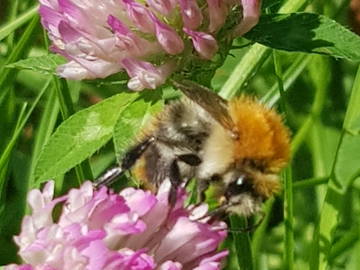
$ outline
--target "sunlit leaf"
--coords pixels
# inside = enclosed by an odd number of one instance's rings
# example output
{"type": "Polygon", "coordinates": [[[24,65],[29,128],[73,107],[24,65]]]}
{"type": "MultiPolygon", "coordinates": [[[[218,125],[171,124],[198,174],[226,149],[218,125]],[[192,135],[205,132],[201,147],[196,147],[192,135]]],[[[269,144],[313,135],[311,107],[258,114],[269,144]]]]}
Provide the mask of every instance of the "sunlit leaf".
{"type": "Polygon", "coordinates": [[[120,114],[137,96],[136,94],[130,94],[122,93],[107,99],[102,102],[92,106],[73,115],[62,123],[52,136],[40,154],[38,162],[35,171],[35,179],[38,181],[46,180],[66,172],[91,155],[108,141],[112,136],[114,127],[120,114]]]}

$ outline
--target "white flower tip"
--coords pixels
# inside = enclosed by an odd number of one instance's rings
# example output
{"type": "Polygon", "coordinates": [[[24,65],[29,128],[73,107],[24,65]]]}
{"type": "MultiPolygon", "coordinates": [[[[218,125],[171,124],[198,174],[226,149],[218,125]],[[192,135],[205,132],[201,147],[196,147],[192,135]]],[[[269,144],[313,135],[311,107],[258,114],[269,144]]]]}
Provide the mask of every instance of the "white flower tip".
{"type": "Polygon", "coordinates": [[[67,63],[59,66],[57,69],[57,74],[62,77],[65,78],[76,80],[82,80],[87,78],[91,78],[89,71],[77,63],[73,61],[71,61],[67,63]]]}

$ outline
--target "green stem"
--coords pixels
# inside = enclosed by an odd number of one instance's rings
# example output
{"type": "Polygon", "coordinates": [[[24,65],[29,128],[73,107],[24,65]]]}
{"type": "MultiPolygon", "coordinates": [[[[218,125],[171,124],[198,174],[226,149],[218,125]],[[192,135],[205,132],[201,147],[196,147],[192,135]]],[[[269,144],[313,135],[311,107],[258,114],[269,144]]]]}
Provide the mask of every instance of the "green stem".
{"type": "Polygon", "coordinates": [[[297,181],[293,184],[293,187],[295,190],[304,188],[313,187],[319,185],[325,184],[328,183],[329,179],[329,176],[325,176],[327,177],[317,177],[303,180],[297,181]]]}
{"type": "Polygon", "coordinates": [[[0,89],[3,89],[0,93],[0,105],[5,97],[6,97],[10,87],[6,87],[6,85],[10,85],[14,79],[19,70],[6,68],[6,65],[15,62],[23,57],[29,50],[31,48],[30,43],[33,42],[32,36],[34,36],[39,22],[39,16],[33,16],[33,18],[22,35],[20,39],[9,55],[6,60],[0,68],[0,89]]]}
{"type": "Polygon", "coordinates": [[[36,134],[34,140],[32,155],[29,172],[29,188],[35,188],[34,177],[34,173],[37,160],[41,151],[43,147],[48,141],[54,129],[59,112],[59,105],[54,86],[49,89],[47,99],[36,134]]]}
{"type": "MultiPolygon", "coordinates": [[[[292,64],[290,66],[283,74],[283,86],[285,93],[289,88],[296,80],[302,73],[306,66],[308,65],[312,58],[312,55],[306,54],[299,54],[294,60],[292,64]]],[[[280,98],[279,90],[279,86],[277,82],[276,82],[267,93],[263,96],[261,100],[263,103],[267,104],[268,107],[272,107],[277,103],[280,98]]]]}
{"type": "MultiPolygon", "coordinates": [[[[11,5],[9,13],[9,19],[10,21],[14,21],[16,18],[19,4],[19,0],[14,0],[11,5]]],[[[15,31],[12,31],[7,38],[7,45],[8,45],[11,50],[12,48],[14,43],[14,39],[15,31]]]]}
{"type": "Polygon", "coordinates": [[[65,79],[59,78],[61,79],[54,77],[55,87],[60,105],[60,109],[62,116],[63,120],[65,120],[75,113],[75,109],[74,109],[69,89],[65,79]]]}
{"type": "Polygon", "coordinates": [[[284,269],[291,270],[294,268],[294,228],[293,205],[293,196],[292,175],[292,171],[290,166],[285,169],[284,178],[284,222],[285,226],[284,245],[284,269]]]}
{"type": "MultiPolygon", "coordinates": [[[[49,84],[49,82],[48,82],[39,93],[31,107],[24,117],[22,119],[20,123],[16,125],[17,127],[14,132],[10,141],[7,145],[4,151],[1,155],[0,160],[0,169],[1,175],[5,175],[2,173],[5,169],[10,155],[16,143],[18,138],[23,130],[24,127],[37,104],[47,88],[49,84]]],[[[0,178],[0,194],[3,194],[4,189],[5,185],[5,176],[4,178],[0,178]]]]}
{"type": "Polygon", "coordinates": [[[266,201],[264,208],[264,215],[265,215],[264,219],[254,233],[252,238],[252,242],[253,256],[255,269],[261,269],[260,266],[261,249],[263,244],[266,237],[266,230],[268,226],[271,216],[270,214],[273,208],[274,202],[275,201],[274,197],[273,197],[266,201]]]}
{"type": "MultiPolygon", "coordinates": [[[[288,270],[292,270],[294,262],[294,243],[293,204],[293,194],[292,177],[292,173],[290,165],[285,169],[284,176],[284,222],[285,226],[284,245],[284,268],[288,270]]],[[[286,100],[283,84],[283,77],[282,70],[279,57],[274,49],[273,53],[273,57],[275,72],[277,79],[279,87],[280,99],[280,105],[286,116],[287,111],[285,99],[286,100]]]]}
{"type": "MultiPolygon", "coordinates": [[[[252,253],[250,237],[249,232],[242,232],[240,233],[233,233],[234,242],[239,268],[241,270],[251,270],[253,269],[252,258],[252,253]]],[[[248,224],[246,218],[237,216],[231,216],[230,218],[231,228],[235,231],[248,226],[248,224]]]]}

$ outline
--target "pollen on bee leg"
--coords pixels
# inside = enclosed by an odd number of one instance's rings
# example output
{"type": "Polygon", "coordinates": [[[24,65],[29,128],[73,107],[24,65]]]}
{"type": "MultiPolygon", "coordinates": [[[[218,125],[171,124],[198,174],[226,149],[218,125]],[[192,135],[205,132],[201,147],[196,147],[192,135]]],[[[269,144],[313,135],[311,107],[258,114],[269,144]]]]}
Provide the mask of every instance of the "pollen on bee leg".
{"type": "Polygon", "coordinates": [[[226,203],[227,200],[226,200],[225,196],[221,196],[219,200],[219,204],[221,205],[226,203]]]}

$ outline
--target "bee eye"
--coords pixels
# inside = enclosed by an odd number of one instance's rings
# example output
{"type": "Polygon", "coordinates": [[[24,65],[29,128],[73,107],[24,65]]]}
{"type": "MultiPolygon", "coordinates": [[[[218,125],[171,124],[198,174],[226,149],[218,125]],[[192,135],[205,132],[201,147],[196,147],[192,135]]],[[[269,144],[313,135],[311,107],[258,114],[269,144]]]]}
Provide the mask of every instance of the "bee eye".
{"type": "Polygon", "coordinates": [[[247,179],[245,175],[242,175],[237,178],[234,179],[227,187],[225,196],[229,198],[229,197],[240,194],[246,192],[252,192],[253,188],[249,179],[247,179]]]}
{"type": "Polygon", "coordinates": [[[236,181],[236,185],[240,186],[244,184],[245,176],[243,175],[239,177],[236,181]]]}

